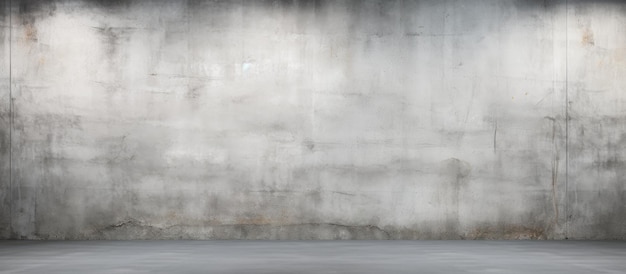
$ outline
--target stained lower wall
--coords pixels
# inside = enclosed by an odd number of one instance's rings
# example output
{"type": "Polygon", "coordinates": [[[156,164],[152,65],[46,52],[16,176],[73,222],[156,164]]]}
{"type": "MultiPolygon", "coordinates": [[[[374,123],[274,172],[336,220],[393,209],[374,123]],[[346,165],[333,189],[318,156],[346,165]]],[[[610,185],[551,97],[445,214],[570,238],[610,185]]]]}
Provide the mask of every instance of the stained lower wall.
{"type": "Polygon", "coordinates": [[[607,239],[626,239],[626,80],[623,76],[626,72],[626,3],[618,1],[572,1],[573,5],[567,10],[570,18],[569,30],[568,59],[570,121],[569,136],[569,199],[570,233],[572,238],[607,239]]]}
{"type": "Polygon", "coordinates": [[[10,4],[12,33],[10,41],[13,107],[11,183],[10,209],[12,238],[41,239],[501,239],[624,238],[624,214],[619,141],[624,130],[620,123],[623,61],[625,5],[615,1],[406,1],[40,1],[12,0],[10,4]],[[598,70],[587,67],[598,62],[605,66],[598,70]],[[582,127],[590,128],[593,133],[580,133],[582,127]]]}
{"type": "Polygon", "coordinates": [[[10,51],[10,15],[8,2],[0,2],[0,97],[0,239],[8,239],[11,235],[11,200],[10,173],[10,109],[10,51]]]}

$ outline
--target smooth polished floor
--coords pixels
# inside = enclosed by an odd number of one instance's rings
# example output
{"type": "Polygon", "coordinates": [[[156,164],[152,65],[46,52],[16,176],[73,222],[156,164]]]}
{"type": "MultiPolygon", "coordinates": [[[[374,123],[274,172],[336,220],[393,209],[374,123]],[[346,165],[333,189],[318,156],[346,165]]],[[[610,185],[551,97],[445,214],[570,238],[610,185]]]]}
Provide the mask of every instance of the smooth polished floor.
{"type": "Polygon", "coordinates": [[[564,241],[0,241],[0,273],[534,273],[626,273],[626,242],[564,241]]]}

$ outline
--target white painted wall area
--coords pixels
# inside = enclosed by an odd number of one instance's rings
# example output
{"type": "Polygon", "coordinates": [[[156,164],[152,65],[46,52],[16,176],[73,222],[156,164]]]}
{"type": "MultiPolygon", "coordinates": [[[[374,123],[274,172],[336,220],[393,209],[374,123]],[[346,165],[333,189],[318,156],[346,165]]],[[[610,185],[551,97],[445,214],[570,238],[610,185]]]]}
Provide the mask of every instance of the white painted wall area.
{"type": "Polygon", "coordinates": [[[626,92],[626,2],[559,0],[547,1],[161,1],[15,0],[3,2],[1,11],[0,50],[0,229],[1,238],[32,239],[575,239],[624,239],[626,235],[624,177],[626,173],[626,92]]]}

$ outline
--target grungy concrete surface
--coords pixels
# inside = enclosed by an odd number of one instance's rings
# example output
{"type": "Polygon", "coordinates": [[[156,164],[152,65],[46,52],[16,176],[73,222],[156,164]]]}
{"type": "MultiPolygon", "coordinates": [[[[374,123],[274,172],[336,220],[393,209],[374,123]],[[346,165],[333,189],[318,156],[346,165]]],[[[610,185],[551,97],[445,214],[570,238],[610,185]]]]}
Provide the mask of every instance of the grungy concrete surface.
{"type": "Polygon", "coordinates": [[[626,238],[626,76],[626,8],[626,1],[600,1],[596,2],[575,0],[569,11],[571,22],[567,27],[571,37],[568,46],[568,60],[570,117],[569,142],[569,193],[571,237],[599,239],[626,238]]]}
{"type": "Polygon", "coordinates": [[[11,192],[10,183],[11,179],[10,172],[10,129],[11,125],[10,120],[11,116],[10,107],[10,95],[9,91],[10,79],[10,64],[9,60],[10,52],[10,35],[9,6],[7,1],[0,1],[0,96],[0,239],[8,239],[11,235],[11,192]]]}
{"type": "Polygon", "coordinates": [[[0,158],[0,237],[18,239],[565,239],[625,239],[626,95],[626,3],[619,1],[532,0],[428,1],[167,1],[12,0],[2,2],[1,52],[0,73],[0,158]]]}
{"type": "Polygon", "coordinates": [[[536,273],[549,274],[626,273],[626,242],[562,241],[306,241],[115,241],[0,241],[0,273],[219,273],[378,273],[498,273],[518,274],[536,273]]]}

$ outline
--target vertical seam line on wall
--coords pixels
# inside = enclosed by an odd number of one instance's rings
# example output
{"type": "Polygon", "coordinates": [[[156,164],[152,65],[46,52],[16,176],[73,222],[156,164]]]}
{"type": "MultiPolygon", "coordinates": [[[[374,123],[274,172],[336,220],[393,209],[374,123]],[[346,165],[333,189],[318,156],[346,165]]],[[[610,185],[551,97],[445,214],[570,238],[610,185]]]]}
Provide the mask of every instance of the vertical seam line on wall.
{"type": "Polygon", "coordinates": [[[565,208],[565,213],[566,217],[565,224],[565,239],[568,239],[569,233],[569,222],[570,218],[569,207],[569,150],[569,85],[569,80],[568,76],[569,71],[568,62],[568,47],[569,41],[568,36],[569,30],[568,26],[569,22],[569,13],[568,0],[565,0],[565,208]]]}

